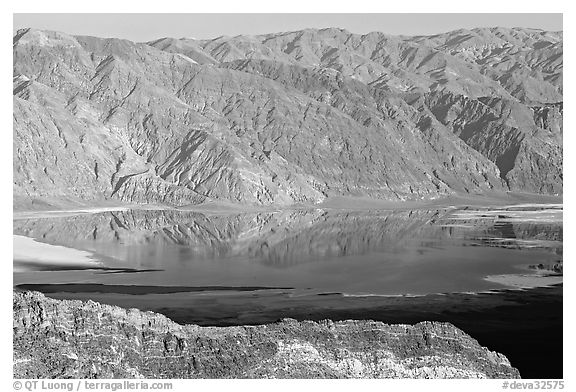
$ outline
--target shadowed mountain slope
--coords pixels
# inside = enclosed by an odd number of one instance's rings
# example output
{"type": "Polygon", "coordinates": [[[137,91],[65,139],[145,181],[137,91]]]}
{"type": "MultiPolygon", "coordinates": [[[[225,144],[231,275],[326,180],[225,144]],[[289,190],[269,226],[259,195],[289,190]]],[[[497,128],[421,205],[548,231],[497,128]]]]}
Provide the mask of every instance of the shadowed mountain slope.
{"type": "Polygon", "coordinates": [[[510,190],[554,194],[562,194],[562,33],[525,29],[485,29],[463,30],[427,37],[396,37],[378,33],[358,35],[339,29],[307,30],[258,36],[219,37],[210,41],[166,38],[146,43],[68,35],[64,33],[24,29],[14,36],[14,195],[16,208],[28,208],[35,202],[73,201],[87,204],[115,200],[132,203],[187,205],[216,200],[255,205],[315,204],[335,195],[362,196],[392,200],[427,199],[454,193],[474,193],[492,190],[510,190]]]}

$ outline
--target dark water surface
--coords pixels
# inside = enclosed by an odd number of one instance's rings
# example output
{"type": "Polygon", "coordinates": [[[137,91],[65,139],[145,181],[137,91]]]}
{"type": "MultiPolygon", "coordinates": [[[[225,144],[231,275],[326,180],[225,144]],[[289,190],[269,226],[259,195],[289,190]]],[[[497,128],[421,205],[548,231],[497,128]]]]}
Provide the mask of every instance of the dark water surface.
{"type": "Polygon", "coordinates": [[[520,291],[484,278],[488,276],[532,275],[535,270],[526,267],[538,264],[540,275],[557,274],[562,261],[562,207],[557,205],[498,208],[458,208],[347,212],[322,209],[215,215],[169,210],[131,210],[58,217],[13,220],[14,234],[30,237],[42,242],[92,252],[95,265],[51,265],[38,260],[15,260],[14,282],[17,288],[41,291],[54,298],[91,299],[104,303],[161,312],[178,322],[205,325],[230,325],[267,323],[286,317],[301,319],[373,319],[388,322],[414,323],[425,320],[450,321],[491,349],[504,353],[525,377],[558,378],[562,377],[562,285],[520,291]]]}

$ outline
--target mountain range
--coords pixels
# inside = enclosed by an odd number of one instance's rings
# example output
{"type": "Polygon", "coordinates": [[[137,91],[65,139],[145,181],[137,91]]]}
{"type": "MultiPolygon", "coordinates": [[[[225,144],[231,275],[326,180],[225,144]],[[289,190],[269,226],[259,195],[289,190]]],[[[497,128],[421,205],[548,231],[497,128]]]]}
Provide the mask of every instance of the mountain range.
{"type": "Polygon", "coordinates": [[[333,27],[253,36],[220,37],[205,40],[164,38],[141,44],[121,39],[74,36],[59,32],[30,29],[19,30],[13,39],[13,193],[16,210],[68,204],[130,203],[184,206],[214,201],[263,206],[313,205],[335,196],[357,196],[397,201],[436,198],[456,194],[512,191],[561,195],[563,191],[562,153],[563,83],[563,33],[523,28],[483,28],[455,31],[429,36],[393,36],[378,32],[361,35],[333,27]]]}

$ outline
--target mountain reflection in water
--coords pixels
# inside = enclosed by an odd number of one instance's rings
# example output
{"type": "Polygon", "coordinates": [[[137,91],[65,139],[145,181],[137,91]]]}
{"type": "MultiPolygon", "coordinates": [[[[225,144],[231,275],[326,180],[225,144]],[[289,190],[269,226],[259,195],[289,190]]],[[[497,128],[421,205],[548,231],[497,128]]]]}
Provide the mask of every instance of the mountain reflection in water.
{"type": "Polygon", "coordinates": [[[518,273],[529,264],[553,264],[562,259],[562,206],[524,208],[456,208],[391,211],[362,211],[348,212],[318,209],[215,215],[175,210],[131,210],[46,218],[14,220],[14,234],[31,237],[43,242],[93,252],[105,268],[49,272],[46,264],[36,267],[25,260],[15,260],[26,272],[15,274],[15,283],[90,283],[106,285],[191,286],[215,286],[238,287],[246,286],[291,287],[298,293],[340,292],[355,295],[396,295],[489,290],[503,286],[483,279],[486,275],[518,273]]]}

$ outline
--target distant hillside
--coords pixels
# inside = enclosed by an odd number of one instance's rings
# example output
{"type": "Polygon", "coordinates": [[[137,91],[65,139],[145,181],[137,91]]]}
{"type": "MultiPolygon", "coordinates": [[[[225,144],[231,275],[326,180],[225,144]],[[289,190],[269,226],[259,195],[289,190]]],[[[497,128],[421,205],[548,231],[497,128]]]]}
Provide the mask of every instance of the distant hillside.
{"type": "Polygon", "coordinates": [[[563,32],[502,28],[462,30],[430,36],[406,37],[374,33],[359,35],[335,28],[252,36],[221,37],[210,40],[164,38],[146,43],[68,35],[64,33],[26,29],[15,34],[13,47],[14,63],[14,195],[16,208],[30,206],[32,202],[80,201],[87,204],[105,201],[185,205],[217,200],[256,205],[316,204],[331,196],[363,196],[391,200],[429,199],[455,193],[475,193],[498,189],[562,195],[563,32]]]}

